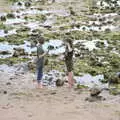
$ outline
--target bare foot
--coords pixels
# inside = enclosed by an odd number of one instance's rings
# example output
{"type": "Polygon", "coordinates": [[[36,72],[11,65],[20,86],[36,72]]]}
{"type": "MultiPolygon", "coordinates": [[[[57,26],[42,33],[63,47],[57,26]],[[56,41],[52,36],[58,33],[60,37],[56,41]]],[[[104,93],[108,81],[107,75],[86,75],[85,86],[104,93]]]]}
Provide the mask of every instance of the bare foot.
{"type": "Polygon", "coordinates": [[[37,82],[37,80],[33,79],[33,83],[37,82]]]}
{"type": "Polygon", "coordinates": [[[42,83],[38,83],[37,88],[39,89],[43,88],[43,87],[42,83]]]}

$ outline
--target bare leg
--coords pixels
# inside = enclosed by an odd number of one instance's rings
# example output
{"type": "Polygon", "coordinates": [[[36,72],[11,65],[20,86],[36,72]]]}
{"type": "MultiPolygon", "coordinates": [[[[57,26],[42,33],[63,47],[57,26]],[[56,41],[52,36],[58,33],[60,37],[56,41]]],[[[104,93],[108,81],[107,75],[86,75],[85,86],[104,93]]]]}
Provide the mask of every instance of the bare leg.
{"type": "Polygon", "coordinates": [[[39,82],[37,88],[43,88],[43,85],[41,81],[40,84],[39,82]]]}
{"type": "Polygon", "coordinates": [[[74,73],[70,72],[68,74],[68,79],[69,87],[71,88],[73,86],[74,82],[73,78],[73,74],[74,73]]]}

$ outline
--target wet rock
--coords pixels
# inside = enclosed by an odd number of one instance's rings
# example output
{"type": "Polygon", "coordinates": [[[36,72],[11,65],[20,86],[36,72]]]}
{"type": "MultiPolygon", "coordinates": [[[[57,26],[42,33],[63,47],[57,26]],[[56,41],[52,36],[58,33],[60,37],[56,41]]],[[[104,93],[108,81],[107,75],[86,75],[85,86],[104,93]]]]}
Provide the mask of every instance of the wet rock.
{"type": "Polygon", "coordinates": [[[22,48],[14,48],[14,50],[13,57],[17,57],[22,55],[26,55],[26,53],[24,49],[22,48]]]}
{"type": "Polygon", "coordinates": [[[6,85],[11,85],[11,82],[7,82],[6,85]]]}
{"type": "Polygon", "coordinates": [[[99,41],[94,45],[99,48],[103,48],[105,46],[104,43],[104,42],[99,41]]]}
{"type": "Polygon", "coordinates": [[[26,27],[23,27],[15,31],[18,32],[23,32],[30,31],[30,28],[26,27]]]}
{"type": "Polygon", "coordinates": [[[22,3],[20,2],[18,2],[17,5],[22,6],[22,3]]]}
{"type": "Polygon", "coordinates": [[[107,28],[106,30],[105,28],[105,32],[109,33],[110,31],[111,33],[111,29],[107,28]]]}
{"type": "Polygon", "coordinates": [[[54,48],[54,46],[50,45],[48,47],[49,50],[53,50],[54,48]]]}
{"type": "Polygon", "coordinates": [[[75,16],[76,14],[72,7],[69,7],[70,12],[70,16],[71,15],[75,16]]]}
{"type": "Polygon", "coordinates": [[[28,68],[29,70],[33,70],[37,67],[36,66],[34,63],[30,62],[28,64],[28,68]]]}
{"type": "Polygon", "coordinates": [[[64,85],[64,81],[60,79],[57,79],[56,82],[56,86],[59,87],[64,85]]]}
{"type": "Polygon", "coordinates": [[[0,17],[1,21],[6,21],[6,17],[4,16],[2,16],[0,17]]]}
{"type": "Polygon", "coordinates": [[[31,5],[31,3],[29,2],[25,2],[25,6],[28,7],[32,6],[31,5]]]}
{"type": "Polygon", "coordinates": [[[120,84],[120,75],[118,74],[112,74],[109,79],[109,84],[120,84]]]}
{"type": "Polygon", "coordinates": [[[7,94],[7,91],[5,90],[4,89],[3,94],[7,94]]]}
{"type": "Polygon", "coordinates": [[[56,91],[49,92],[51,93],[49,94],[53,95],[57,94],[56,91]]]}
{"type": "Polygon", "coordinates": [[[15,18],[15,15],[11,13],[8,13],[7,16],[7,18],[15,18]]]}
{"type": "Polygon", "coordinates": [[[90,91],[90,96],[93,96],[91,97],[95,96],[94,97],[97,96],[102,92],[102,90],[98,88],[91,88],[90,91]]]}
{"type": "Polygon", "coordinates": [[[8,30],[4,30],[4,33],[7,34],[8,32],[8,30]]]}
{"type": "Polygon", "coordinates": [[[85,101],[92,102],[102,101],[107,100],[101,96],[97,96],[95,97],[87,97],[85,100],[85,101]]]}
{"type": "Polygon", "coordinates": [[[7,51],[0,51],[0,54],[5,55],[10,54],[10,52],[6,50],[7,51]]]}

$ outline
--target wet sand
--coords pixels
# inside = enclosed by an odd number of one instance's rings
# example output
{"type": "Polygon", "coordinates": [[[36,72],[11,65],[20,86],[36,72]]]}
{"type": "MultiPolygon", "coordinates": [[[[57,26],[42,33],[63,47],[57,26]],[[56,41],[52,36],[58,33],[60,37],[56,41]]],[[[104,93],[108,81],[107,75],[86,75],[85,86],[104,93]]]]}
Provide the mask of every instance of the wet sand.
{"type": "Polygon", "coordinates": [[[32,81],[32,75],[31,73],[21,74],[11,74],[3,72],[0,72],[0,102],[0,120],[49,120],[62,120],[102,120],[120,120],[120,98],[119,96],[115,96],[109,95],[108,91],[103,91],[101,95],[106,99],[105,101],[101,101],[91,102],[85,101],[85,98],[89,96],[89,91],[87,90],[80,90],[68,89],[67,84],[62,87],[58,88],[48,88],[48,87],[41,89],[37,89],[36,90],[35,85],[32,81]]]}

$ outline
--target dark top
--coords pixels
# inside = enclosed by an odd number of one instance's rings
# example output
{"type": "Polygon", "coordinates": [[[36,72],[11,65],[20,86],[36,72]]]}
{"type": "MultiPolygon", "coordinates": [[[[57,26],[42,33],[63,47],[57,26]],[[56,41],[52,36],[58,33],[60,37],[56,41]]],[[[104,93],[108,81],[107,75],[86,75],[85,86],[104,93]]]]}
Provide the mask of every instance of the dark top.
{"type": "Polygon", "coordinates": [[[73,50],[71,51],[70,52],[66,46],[65,55],[65,61],[68,73],[69,71],[70,73],[73,69],[73,50]]]}
{"type": "Polygon", "coordinates": [[[37,67],[43,67],[44,65],[44,57],[40,58],[38,57],[44,53],[44,51],[42,45],[38,45],[37,48],[37,67]]]}

